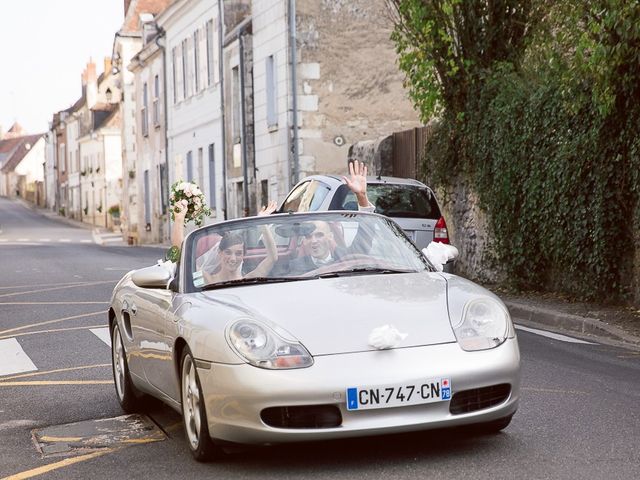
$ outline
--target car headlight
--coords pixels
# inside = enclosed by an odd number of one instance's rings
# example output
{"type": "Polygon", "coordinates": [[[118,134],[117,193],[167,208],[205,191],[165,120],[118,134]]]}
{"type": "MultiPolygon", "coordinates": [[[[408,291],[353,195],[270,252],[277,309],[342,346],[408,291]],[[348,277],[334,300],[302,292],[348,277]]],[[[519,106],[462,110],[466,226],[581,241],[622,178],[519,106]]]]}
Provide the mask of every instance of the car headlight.
{"type": "Polygon", "coordinates": [[[313,363],[313,358],[301,343],[286,341],[264,325],[250,320],[239,320],[228,329],[228,337],[231,345],[237,353],[251,364],[257,367],[269,369],[288,369],[310,367],[313,363]]]}
{"type": "Polygon", "coordinates": [[[452,326],[459,345],[466,351],[484,350],[493,348],[503,343],[509,334],[510,318],[509,314],[499,303],[492,299],[486,298],[482,298],[469,301],[465,306],[460,324],[452,326]]]}

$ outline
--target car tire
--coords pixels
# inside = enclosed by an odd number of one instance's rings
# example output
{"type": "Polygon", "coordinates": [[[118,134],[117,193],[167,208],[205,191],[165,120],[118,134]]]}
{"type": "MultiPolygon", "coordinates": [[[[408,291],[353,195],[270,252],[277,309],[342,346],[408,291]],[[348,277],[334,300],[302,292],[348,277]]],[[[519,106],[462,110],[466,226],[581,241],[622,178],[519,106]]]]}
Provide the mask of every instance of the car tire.
{"type": "Polygon", "coordinates": [[[210,436],[201,385],[193,357],[189,350],[186,346],[181,357],[180,382],[183,420],[186,438],[191,452],[195,460],[202,462],[218,459],[224,454],[221,448],[214,443],[210,436]]]}
{"type": "Polygon", "coordinates": [[[118,400],[123,410],[128,413],[132,413],[140,410],[141,406],[141,395],[134,386],[131,379],[127,361],[123,342],[118,324],[114,323],[111,333],[111,337],[112,371],[118,400]]]}

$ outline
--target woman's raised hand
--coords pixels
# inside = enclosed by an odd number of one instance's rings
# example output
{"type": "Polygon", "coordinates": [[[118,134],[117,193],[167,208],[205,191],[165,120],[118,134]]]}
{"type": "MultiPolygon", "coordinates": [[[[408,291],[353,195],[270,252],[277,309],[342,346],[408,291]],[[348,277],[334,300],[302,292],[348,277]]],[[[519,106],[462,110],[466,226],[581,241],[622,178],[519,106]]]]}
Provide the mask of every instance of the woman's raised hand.
{"type": "Polygon", "coordinates": [[[277,203],[274,201],[270,201],[267,206],[263,206],[262,208],[258,214],[258,216],[264,216],[272,214],[277,208],[277,203]]]}

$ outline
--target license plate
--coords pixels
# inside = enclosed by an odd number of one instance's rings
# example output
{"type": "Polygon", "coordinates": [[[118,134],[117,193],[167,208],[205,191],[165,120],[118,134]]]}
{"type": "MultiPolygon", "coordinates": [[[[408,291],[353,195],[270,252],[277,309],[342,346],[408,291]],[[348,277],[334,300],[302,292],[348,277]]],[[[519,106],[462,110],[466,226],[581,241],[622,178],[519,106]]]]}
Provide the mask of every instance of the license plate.
{"type": "Polygon", "coordinates": [[[396,407],[445,401],[449,400],[451,396],[451,386],[449,378],[439,378],[437,379],[429,379],[413,384],[394,384],[394,385],[350,387],[346,389],[347,410],[359,410],[396,407]]]}

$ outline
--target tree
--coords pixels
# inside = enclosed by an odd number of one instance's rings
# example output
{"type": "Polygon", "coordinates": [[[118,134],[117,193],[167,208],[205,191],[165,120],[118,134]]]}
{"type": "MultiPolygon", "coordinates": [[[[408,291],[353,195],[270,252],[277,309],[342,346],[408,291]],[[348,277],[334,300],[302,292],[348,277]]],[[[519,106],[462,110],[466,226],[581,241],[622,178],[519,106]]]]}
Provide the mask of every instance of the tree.
{"type": "Polygon", "coordinates": [[[534,0],[386,0],[395,26],[392,36],[399,58],[399,65],[406,75],[406,83],[411,97],[425,122],[444,110],[458,118],[463,115],[468,99],[481,85],[497,64],[505,62],[517,66],[522,58],[532,27],[542,10],[536,7],[539,3],[534,0]]]}

